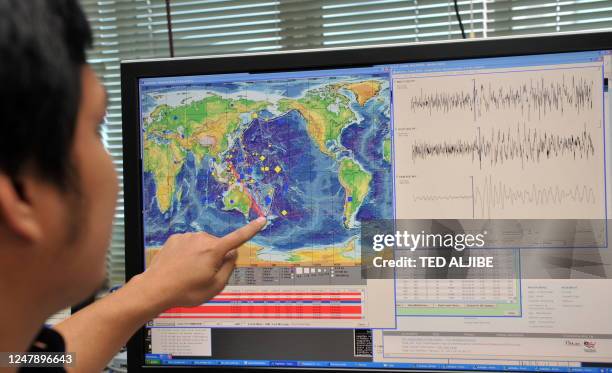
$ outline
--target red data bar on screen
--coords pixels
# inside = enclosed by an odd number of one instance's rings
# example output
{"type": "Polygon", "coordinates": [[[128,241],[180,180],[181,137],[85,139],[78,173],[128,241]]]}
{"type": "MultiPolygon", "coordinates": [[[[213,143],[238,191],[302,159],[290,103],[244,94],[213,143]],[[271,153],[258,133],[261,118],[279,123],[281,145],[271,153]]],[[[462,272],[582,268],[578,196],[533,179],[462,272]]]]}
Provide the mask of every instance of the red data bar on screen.
{"type": "Polygon", "coordinates": [[[167,310],[158,318],[190,318],[225,319],[229,318],[236,319],[267,319],[271,318],[288,319],[361,319],[363,311],[363,294],[359,292],[226,292],[220,294],[204,305],[193,307],[178,307],[167,310]]]}

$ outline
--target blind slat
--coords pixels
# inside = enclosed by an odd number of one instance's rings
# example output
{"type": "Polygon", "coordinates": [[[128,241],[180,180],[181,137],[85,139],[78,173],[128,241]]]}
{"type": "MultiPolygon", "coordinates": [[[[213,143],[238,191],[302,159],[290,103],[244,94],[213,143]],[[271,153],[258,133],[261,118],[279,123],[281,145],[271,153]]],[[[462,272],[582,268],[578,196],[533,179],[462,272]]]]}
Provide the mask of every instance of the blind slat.
{"type": "MultiPolygon", "coordinates": [[[[311,48],[452,39],[461,37],[452,1],[427,0],[285,0],[173,0],[171,4],[175,56],[184,56],[311,48]]],[[[165,0],[80,0],[94,32],[94,48],[87,55],[91,64],[108,91],[110,104],[103,130],[103,140],[113,159],[121,183],[108,257],[109,286],[124,282],[124,246],[123,165],[119,62],[126,59],[169,57],[169,46],[165,0]]],[[[596,30],[612,27],[612,0],[458,0],[459,8],[467,33],[474,37],[516,35],[563,31],[596,30]]],[[[140,175],[129,175],[125,181],[130,182],[140,175]]]]}

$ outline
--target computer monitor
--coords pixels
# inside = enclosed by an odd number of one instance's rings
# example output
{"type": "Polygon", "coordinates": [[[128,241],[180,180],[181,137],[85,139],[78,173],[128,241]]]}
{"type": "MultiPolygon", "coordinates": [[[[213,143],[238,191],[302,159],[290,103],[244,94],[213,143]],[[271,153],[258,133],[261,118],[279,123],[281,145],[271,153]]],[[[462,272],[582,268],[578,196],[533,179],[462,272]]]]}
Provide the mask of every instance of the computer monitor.
{"type": "MultiPolygon", "coordinates": [[[[612,370],[612,274],[605,227],[603,246],[560,246],[556,239],[536,241],[546,247],[546,261],[518,243],[495,254],[502,264],[486,276],[437,277],[368,276],[364,266],[364,228],[373,221],[394,223],[424,219],[451,219],[463,226],[473,220],[527,219],[547,222],[592,219],[606,222],[612,199],[607,181],[612,178],[609,78],[612,74],[612,33],[578,34],[336,49],[123,62],[121,66],[123,123],[127,277],[139,274],[171,234],[203,230],[220,236],[262,215],[269,222],[259,235],[240,249],[237,267],[227,287],[213,300],[198,307],[168,309],[145,326],[129,341],[129,369],[164,367],[271,368],[290,369],[586,371],[612,370]]],[[[573,226],[572,240],[586,232],[573,226]]],[[[505,230],[502,242],[513,232],[505,230]]]]}

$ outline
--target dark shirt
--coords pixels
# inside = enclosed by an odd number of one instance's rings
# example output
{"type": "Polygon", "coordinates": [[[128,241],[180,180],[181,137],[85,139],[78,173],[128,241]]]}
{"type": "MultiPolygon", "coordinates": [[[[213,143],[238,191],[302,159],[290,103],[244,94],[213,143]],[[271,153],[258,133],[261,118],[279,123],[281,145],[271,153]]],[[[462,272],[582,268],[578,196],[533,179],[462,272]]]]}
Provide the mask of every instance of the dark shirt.
{"type": "MultiPolygon", "coordinates": [[[[62,336],[51,328],[43,327],[28,352],[65,352],[65,344],[62,336]]],[[[43,368],[30,368],[24,367],[19,370],[19,373],[39,372],[60,373],[65,373],[66,371],[63,367],[43,368]]]]}

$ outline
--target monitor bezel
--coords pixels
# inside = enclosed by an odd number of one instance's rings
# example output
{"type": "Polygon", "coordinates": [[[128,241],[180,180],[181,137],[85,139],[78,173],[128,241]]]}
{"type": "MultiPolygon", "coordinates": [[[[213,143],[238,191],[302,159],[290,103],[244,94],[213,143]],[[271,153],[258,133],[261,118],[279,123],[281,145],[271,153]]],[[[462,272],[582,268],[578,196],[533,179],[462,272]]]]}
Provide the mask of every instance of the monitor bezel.
{"type": "MultiPolygon", "coordinates": [[[[326,49],[201,57],[174,58],[128,61],[121,62],[121,101],[122,107],[125,237],[126,281],[144,271],[144,248],[142,214],[142,194],[141,143],[138,83],[140,78],[237,73],[257,73],[279,71],[293,71],[342,68],[371,65],[514,56],[602,50],[612,50],[612,31],[590,33],[569,33],[532,36],[461,40],[453,41],[326,49]]],[[[144,342],[145,330],[143,325],[128,342],[128,369],[135,371],[142,369],[162,369],[170,371],[195,367],[144,366],[144,342]]],[[[207,367],[224,371],[273,369],[277,371],[300,371],[304,368],[244,367],[207,367]]],[[[403,371],[394,369],[361,369],[317,368],[316,371],[352,370],[357,371],[403,371]]],[[[402,370],[413,372],[417,370],[402,370]]]]}

